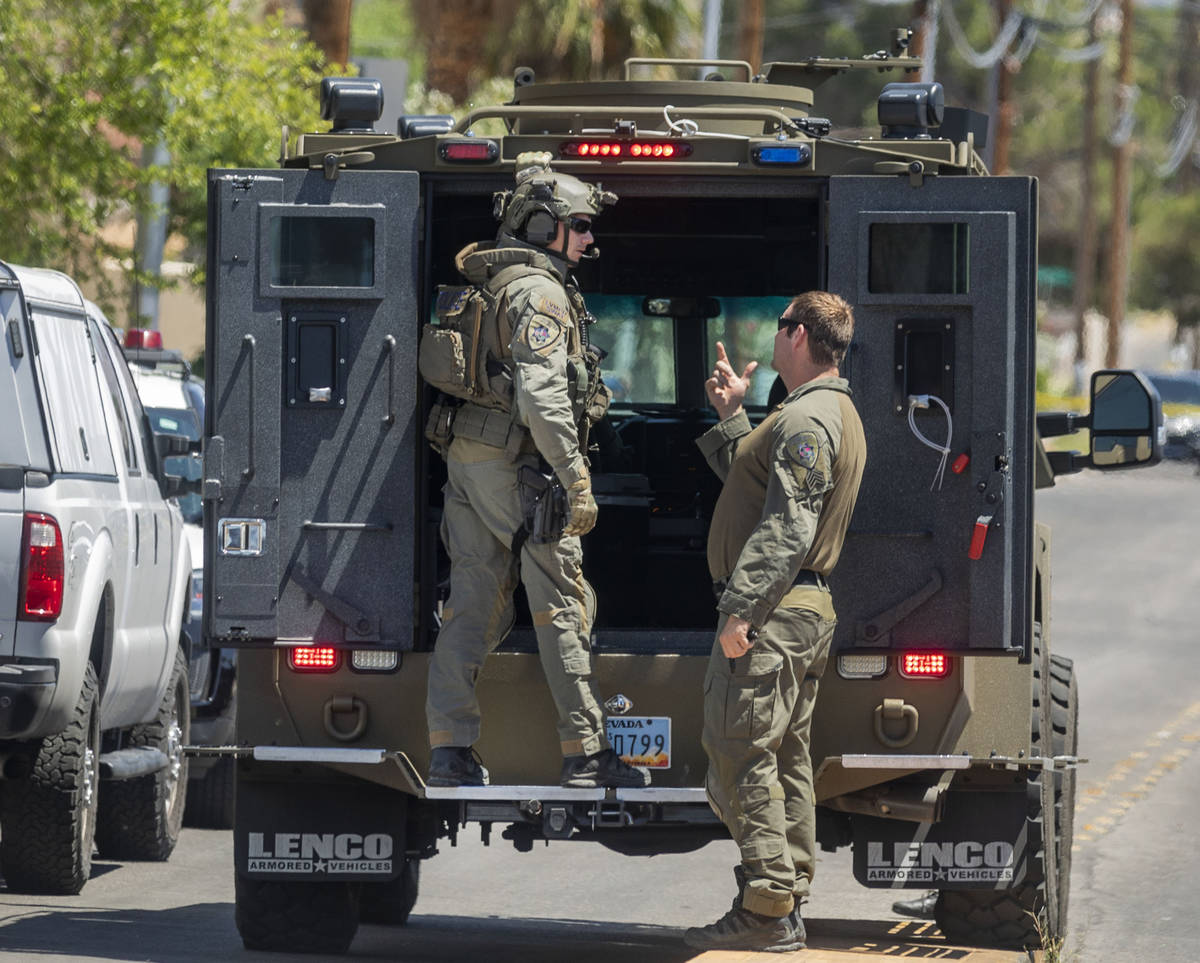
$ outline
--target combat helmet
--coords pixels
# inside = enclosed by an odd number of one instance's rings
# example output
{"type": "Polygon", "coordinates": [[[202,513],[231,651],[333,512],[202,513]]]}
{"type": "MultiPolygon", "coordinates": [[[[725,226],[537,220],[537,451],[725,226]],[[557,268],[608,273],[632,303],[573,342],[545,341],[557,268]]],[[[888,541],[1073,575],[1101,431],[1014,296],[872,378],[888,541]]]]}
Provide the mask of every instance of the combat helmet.
{"type": "Polygon", "coordinates": [[[598,184],[586,183],[571,175],[553,171],[550,166],[551,153],[530,151],[519,154],[516,160],[516,187],[510,191],[497,192],[493,198],[493,213],[501,223],[499,234],[501,239],[508,236],[545,249],[561,257],[565,256],[565,252],[549,248],[557,236],[559,222],[564,221],[574,214],[600,215],[605,207],[617,203],[617,195],[598,184]]]}

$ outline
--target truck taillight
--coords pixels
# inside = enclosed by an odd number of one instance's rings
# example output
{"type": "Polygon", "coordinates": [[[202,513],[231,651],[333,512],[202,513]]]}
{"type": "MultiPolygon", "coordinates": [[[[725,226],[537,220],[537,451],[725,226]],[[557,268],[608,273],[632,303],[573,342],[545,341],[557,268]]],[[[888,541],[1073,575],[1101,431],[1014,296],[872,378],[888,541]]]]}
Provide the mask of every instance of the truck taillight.
{"type": "Polygon", "coordinates": [[[311,646],[290,648],[288,657],[289,667],[293,670],[299,672],[323,673],[336,671],[340,663],[340,655],[339,650],[333,647],[311,646]]]}
{"type": "Polygon", "coordinates": [[[21,580],[20,589],[19,617],[27,620],[51,622],[57,620],[62,610],[64,583],[64,552],[61,532],[55,519],[49,515],[37,513],[26,513],[24,519],[21,580]]]}
{"type": "Polygon", "coordinates": [[[932,652],[905,652],[900,659],[899,670],[901,675],[908,678],[940,678],[948,675],[950,668],[950,660],[945,654],[932,652]]]}

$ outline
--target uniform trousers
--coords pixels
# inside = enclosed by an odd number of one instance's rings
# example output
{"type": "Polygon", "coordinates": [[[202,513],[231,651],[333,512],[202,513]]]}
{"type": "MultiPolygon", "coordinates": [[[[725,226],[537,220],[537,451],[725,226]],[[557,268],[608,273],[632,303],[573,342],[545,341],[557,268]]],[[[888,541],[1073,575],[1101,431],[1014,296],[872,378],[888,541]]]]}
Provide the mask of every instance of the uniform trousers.
{"type": "Polygon", "coordinates": [[[472,439],[456,438],[448,451],[442,536],[451,560],[450,590],[430,666],[426,712],[431,746],[471,746],[480,736],[480,711],[474,688],[484,661],[510,631],[515,619],[513,596],[519,579],[526,591],[543,668],[558,714],[558,730],[563,755],[593,754],[607,748],[603,713],[593,685],[589,636],[595,613],[595,594],[583,576],[581,540],[575,536],[537,545],[526,539],[520,551],[520,565],[510,546],[523,521],[517,482],[519,466],[537,463],[536,455],[521,454],[514,461],[504,450],[472,439]]]}
{"type": "MultiPolygon", "coordinates": [[[[819,679],[824,671],[837,618],[828,590],[810,586],[793,586],[760,631],[751,651],[735,660],[732,668],[719,643],[715,643],[705,677],[703,744],[710,762],[705,786],[709,802],[738,845],[747,883],[742,899],[742,908],[776,918],[789,914],[797,900],[807,896],[815,867],[815,819],[810,732],[819,679]]],[[[727,618],[723,615],[718,626],[718,636],[727,618]]]]}

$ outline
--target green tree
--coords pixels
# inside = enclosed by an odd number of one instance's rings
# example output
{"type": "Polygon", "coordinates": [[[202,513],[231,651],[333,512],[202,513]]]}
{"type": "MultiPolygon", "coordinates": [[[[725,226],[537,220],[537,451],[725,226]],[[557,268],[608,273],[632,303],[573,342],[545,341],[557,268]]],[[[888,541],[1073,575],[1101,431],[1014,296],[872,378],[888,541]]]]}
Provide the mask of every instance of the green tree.
{"type": "Polygon", "coordinates": [[[1197,355],[1197,333],[1200,329],[1200,292],[1195,282],[1200,264],[1200,192],[1178,195],[1160,195],[1156,204],[1144,208],[1135,230],[1131,298],[1134,304],[1150,310],[1169,309],[1174,315],[1179,329],[1177,339],[1182,341],[1187,333],[1191,335],[1193,348],[1192,367],[1200,367],[1200,359],[1197,355]]]}
{"type": "Polygon", "coordinates": [[[171,191],[169,230],[184,237],[195,260],[203,260],[206,215],[206,169],[211,166],[270,166],[280,154],[280,124],[313,130],[318,122],[318,80],[327,70],[321,55],[299,31],[283,27],[280,16],[259,20],[234,0],[4,0],[0,5],[0,81],[6,93],[0,104],[0,219],[8,227],[2,256],[15,262],[60,267],[95,289],[106,308],[125,293],[103,268],[112,259],[124,265],[124,285],[135,279],[127,248],[103,235],[105,227],[137,210],[151,181],[167,182],[171,191]],[[142,145],[163,137],[172,160],[163,168],[144,167],[142,145]]]}

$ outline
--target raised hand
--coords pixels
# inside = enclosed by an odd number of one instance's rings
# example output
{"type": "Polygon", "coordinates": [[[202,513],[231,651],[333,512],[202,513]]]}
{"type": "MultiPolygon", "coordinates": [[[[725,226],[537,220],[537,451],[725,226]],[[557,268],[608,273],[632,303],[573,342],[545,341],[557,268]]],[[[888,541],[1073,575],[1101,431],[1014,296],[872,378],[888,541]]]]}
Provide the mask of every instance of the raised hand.
{"type": "Polygon", "coordinates": [[[740,376],[736,374],[729,361],[723,343],[719,341],[716,344],[717,357],[712,376],[705,382],[706,394],[722,421],[739,412],[742,407],[752,376],[758,365],[758,361],[752,361],[747,364],[740,376]]]}

